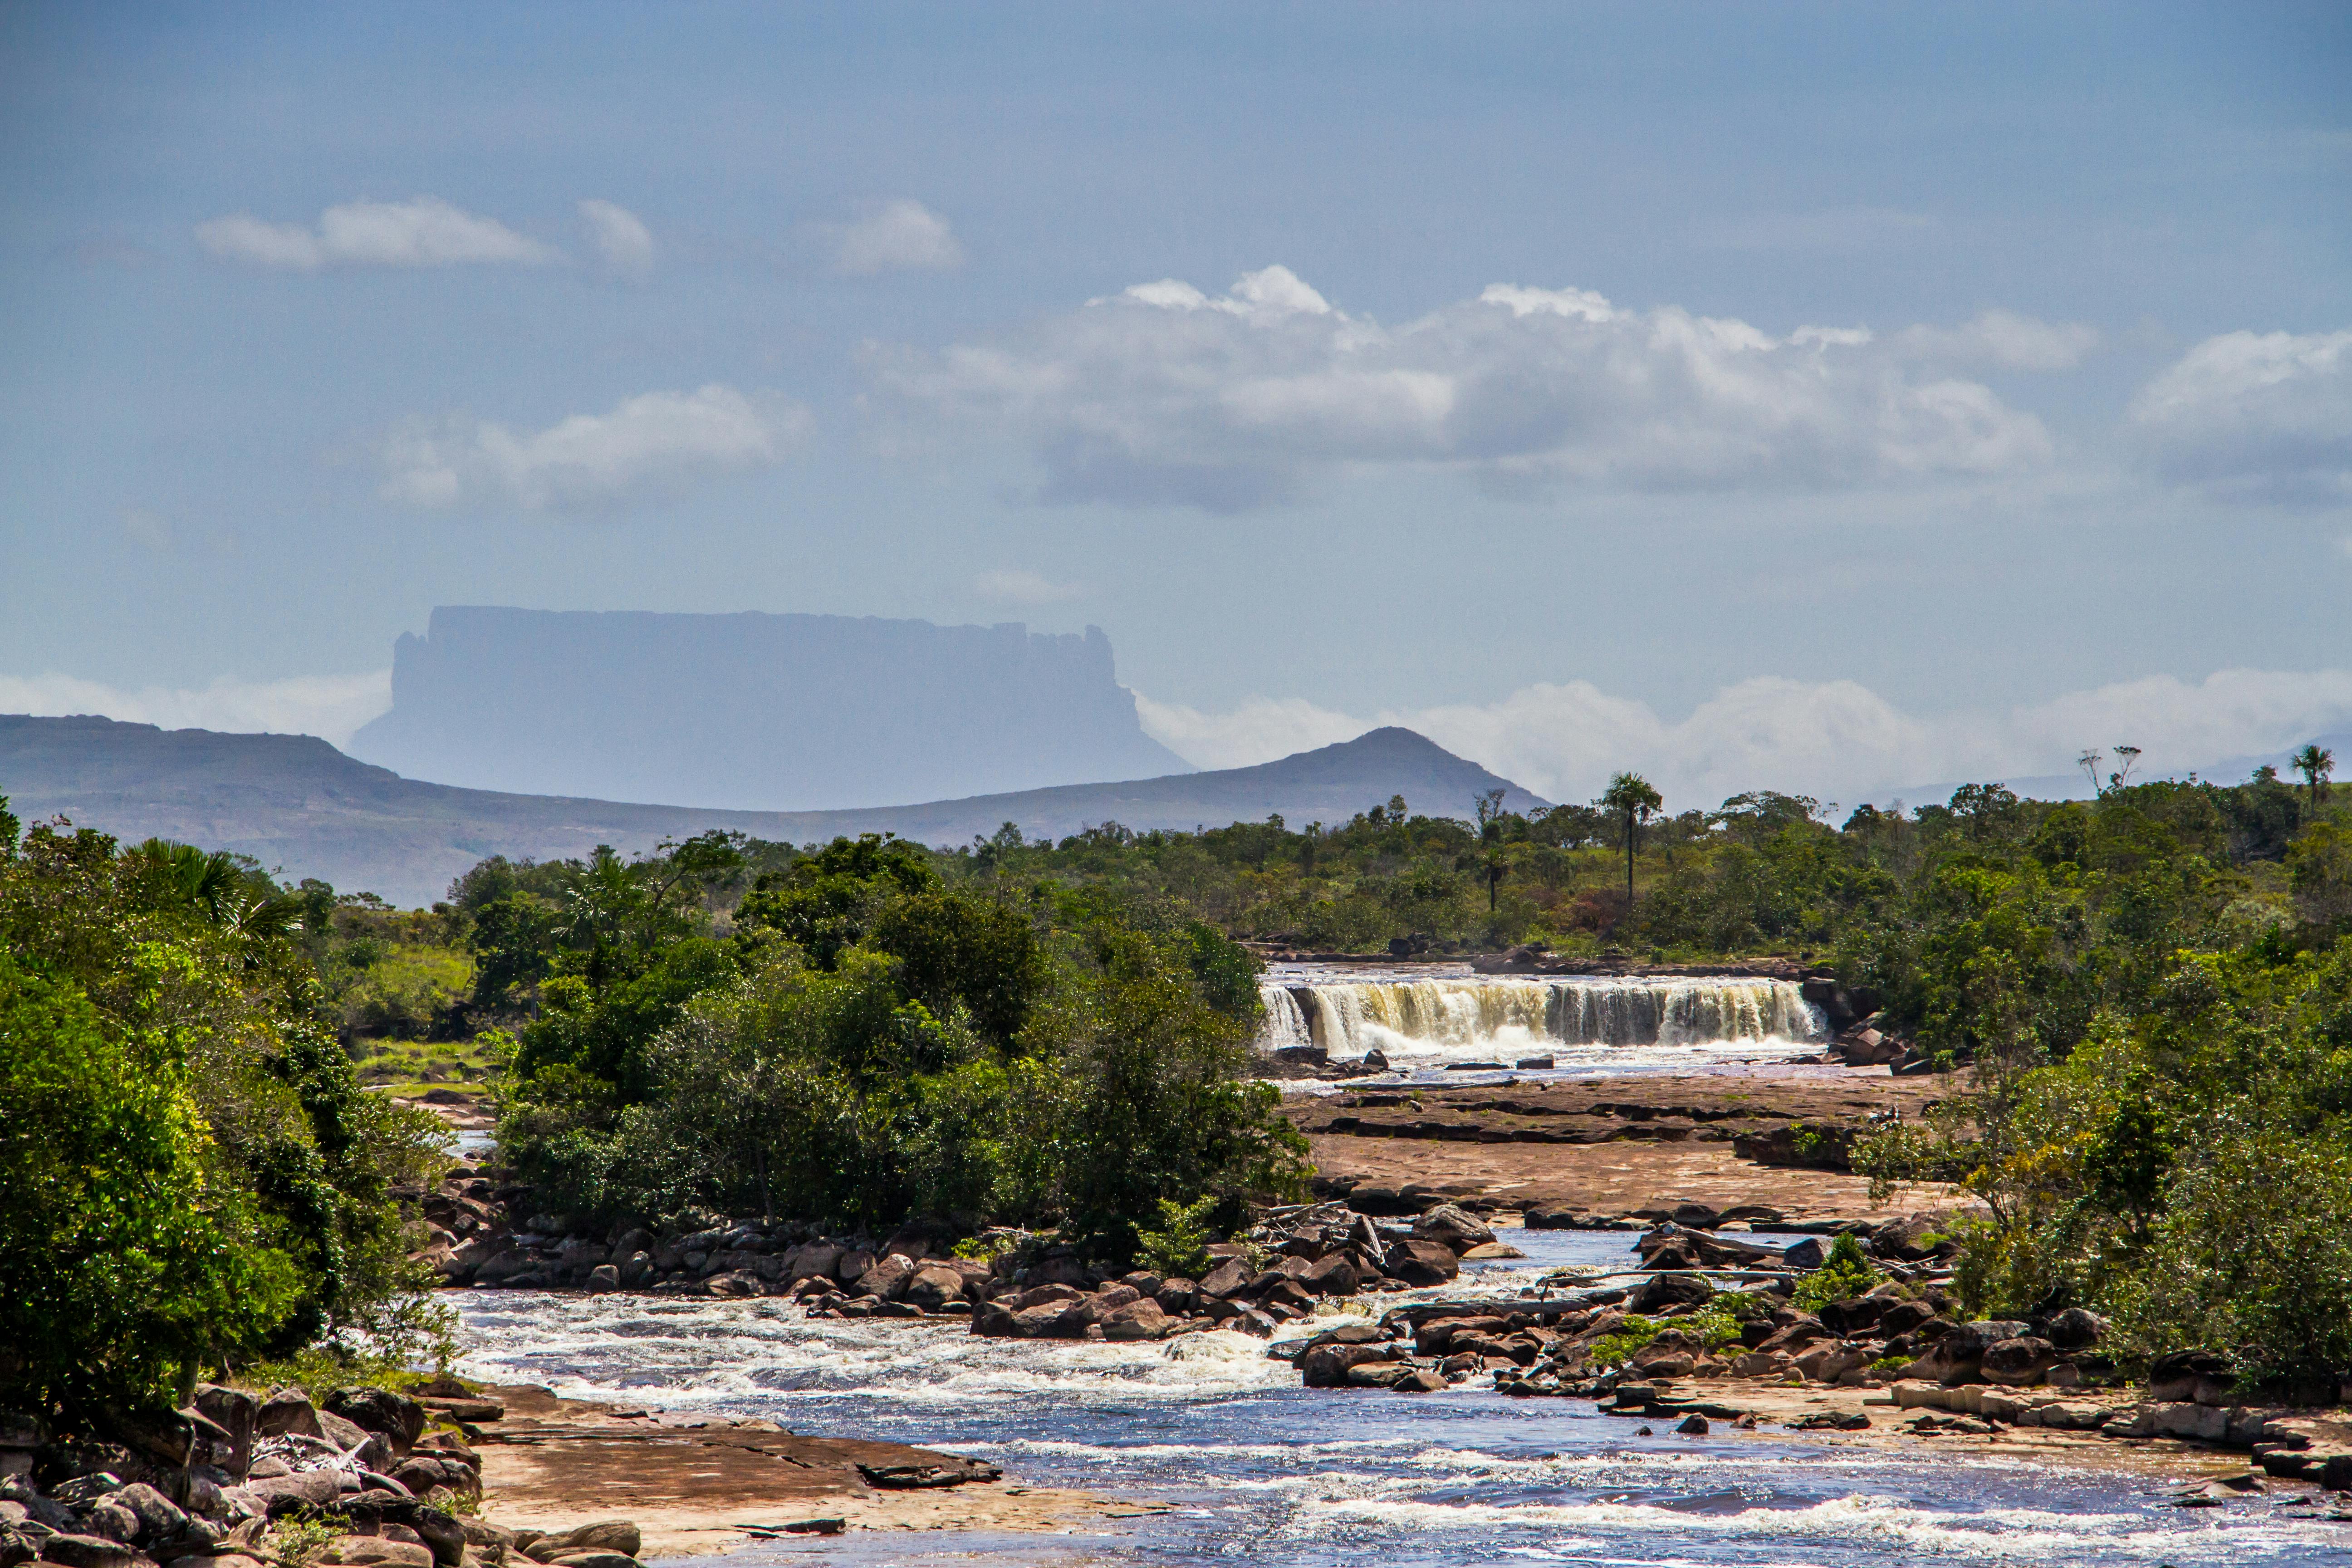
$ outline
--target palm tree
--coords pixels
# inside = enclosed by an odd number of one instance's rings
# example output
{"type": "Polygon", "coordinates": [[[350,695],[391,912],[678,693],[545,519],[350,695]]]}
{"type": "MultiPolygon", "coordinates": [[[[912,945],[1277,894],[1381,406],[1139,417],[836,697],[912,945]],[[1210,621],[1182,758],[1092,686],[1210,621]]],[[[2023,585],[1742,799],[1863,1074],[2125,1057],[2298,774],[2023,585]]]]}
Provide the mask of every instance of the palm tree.
{"type": "Polygon", "coordinates": [[[1662,796],[1650,783],[1637,773],[1622,773],[1616,774],[1597,804],[1608,812],[1623,815],[1626,829],[1627,879],[1627,913],[1630,918],[1634,898],[1634,860],[1639,829],[1663,805],[1662,796]]]}
{"type": "Polygon", "coordinates": [[[2333,766],[2332,751],[2310,742],[2291,758],[2291,766],[2305,779],[2314,809],[2326,796],[2333,766]]]}

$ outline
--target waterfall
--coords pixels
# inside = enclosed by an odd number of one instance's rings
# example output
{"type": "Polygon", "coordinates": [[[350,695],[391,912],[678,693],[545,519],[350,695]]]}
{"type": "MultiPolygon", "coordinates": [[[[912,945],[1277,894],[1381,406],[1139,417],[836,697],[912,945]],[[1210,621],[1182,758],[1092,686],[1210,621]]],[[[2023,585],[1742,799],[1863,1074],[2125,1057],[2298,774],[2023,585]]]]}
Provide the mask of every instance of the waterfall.
{"type": "Polygon", "coordinates": [[[1336,1058],[1360,1057],[1369,1050],[1426,1056],[1493,1053],[1552,1045],[1612,1047],[1821,1039],[1826,1032],[1822,1019],[1793,982],[1751,977],[1454,978],[1316,983],[1270,981],[1260,988],[1267,1016],[1257,1044],[1262,1051],[1312,1043],[1336,1058]]]}

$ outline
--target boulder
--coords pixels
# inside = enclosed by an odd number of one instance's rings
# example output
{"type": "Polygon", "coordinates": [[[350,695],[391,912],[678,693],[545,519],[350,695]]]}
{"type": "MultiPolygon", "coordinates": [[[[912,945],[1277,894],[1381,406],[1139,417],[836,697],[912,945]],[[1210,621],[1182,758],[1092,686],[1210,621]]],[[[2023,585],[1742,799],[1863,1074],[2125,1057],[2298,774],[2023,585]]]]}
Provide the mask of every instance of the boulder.
{"type": "Polygon", "coordinates": [[[1669,1306],[1701,1303],[1710,1300],[1716,1292],[1714,1286],[1702,1276],[1695,1274],[1659,1274],[1651,1276],[1633,1293],[1628,1301],[1626,1310],[1637,1313],[1650,1313],[1669,1306]]]}
{"type": "Polygon", "coordinates": [[[83,1511],[83,1528],[91,1535],[128,1544],[136,1543],[139,1532],[139,1520],[131,1510],[114,1502],[110,1496],[88,1506],[83,1511]]]}
{"type": "Polygon", "coordinates": [[[435,1558],[429,1547],[378,1535],[344,1535],[329,1542],[315,1560],[321,1563],[344,1565],[349,1568],[433,1568],[435,1558]]]}
{"type": "Polygon", "coordinates": [[[133,1559],[131,1548],[125,1543],[93,1535],[58,1532],[48,1537],[40,1545],[42,1562],[59,1564],[64,1568],[129,1568],[133,1559]]]}
{"type": "Polygon", "coordinates": [[[181,1536],[188,1529],[189,1517],[183,1510],[151,1485],[136,1481],[110,1494],[106,1501],[110,1506],[124,1510],[134,1517],[136,1528],[132,1538],[145,1546],[181,1536]]]}
{"type": "Polygon", "coordinates": [[[2059,1358],[2049,1340],[2027,1336],[2003,1339],[1985,1347],[1979,1360],[1979,1372],[1990,1383],[2014,1387],[2029,1386],[2039,1381],[2059,1358]]]}
{"type": "Polygon", "coordinates": [[[1105,1339],[1117,1342],[1144,1341],[1162,1337],[1173,1324],[1153,1299],[1146,1297],[1123,1304],[1101,1320],[1105,1339]]]}
{"type": "Polygon", "coordinates": [[[257,1414],[255,1430],[260,1436],[278,1436],[291,1433],[315,1437],[324,1436],[316,1410],[305,1390],[290,1386],[273,1391],[261,1404],[257,1414]]]}
{"type": "Polygon", "coordinates": [[[1252,1275],[1245,1259],[1239,1258],[1228,1258],[1218,1263],[1199,1283],[1199,1290],[1207,1295],[1223,1298],[1236,1295],[1251,1281],[1252,1275]]]}
{"type": "Polygon", "coordinates": [[[1297,1282],[1303,1289],[1316,1295],[1346,1295],[1355,1293],[1360,1279],[1353,1262],[1346,1252],[1335,1252],[1310,1264],[1306,1272],[1297,1277],[1297,1282]]]}
{"type": "Polygon", "coordinates": [[[540,1537],[527,1548],[528,1553],[542,1561],[551,1561],[565,1554],[597,1551],[635,1558],[642,1547],[642,1534],[634,1521],[614,1519],[584,1523],[565,1531],[540,1537]]]}
{"type": "Polygon", "coordinates": [[[1790,1268],[1811,1271],[1823,1267],[1827,1258],[1827,1249],[1818,1237],[1807,1238],[1782,1250],[1780,1258],[1780,1265],[1790,1268]]]}
{"type": "Polygon", "coordinates": [[[842,1284],[852,1285],[878,1261],[871,1252],[860,1248],[841,1253],[835,1266],[834,1275],[842,1284]]]}
{"type": "Polygon", "coordinates": [[[371,1435],[369,1430],[329,1409],[316,1411],[316,1416],[321,1436],[343,1453],[352,1454],[364,1445],[371,1435]]]}
{"type": "Polygon", "coordinates": [[[790,1257],[785,1275],[790,1281],[808,1278],[833,1279],[843,1250],[839,1246],[829,1243],[811,1242],[795,1248],[790,1257]]]}
{"type": "Polygon", "coordinates": [[[1182,1279],[1172,1279],[1166,1281],[1156,1294],[1156,1299],[1163,1310],[1172,1316],[1190,1316],[1199,1310],[1202,1293],[1197,1282],[1182,1279]]]}
{"type": "Polygon", "coordinates": [[[404,1456],[421,1437],[428,1419],[424,1406],[406,1395],[379,1388],[352,1386],[331,1390],[324,1402],[325,1410],[367,1431],[385,1435],[396,1453],[404,1456]]]}
{"type": "Polygon", "coordinates": [[[589,1271],[583,1284],[586,1290],[593,1294],[609,1293],[620,1289],[622,1285],[621,1272],[618,1267],[609,1263],[595,1267],[589,1271]]]}
{"type": "Polygon", "coordinates": [[[2065,1309],[2050,1319],[2044,1335],[2056,1349],[2072,1353],[2095,1346],[2103,1339],[2107,1328],[2106,1321],[2097,1314],[2079,1307],[2065,1309]]]}
{"type": "MultiPolygon", "coordinates": [[[[881,1300],[900,1300],[905,1286],[917,1270],[914,1260],[903,1253],[892,1253],[882,1258],[857,1278],[853,1288],[856,1293],[881,1300]]],[[[961,1294],[961,1281],[959,1278],[957,1294],[961,1294]]]]}
{"type": "Polygon", "coordinates": [[[2236,1383],[2235,1365],[2228,1357],[2200,1349],[2171,1352],[2151,1363],[2147,1377],[2148,1398],[2158,1403],[2192,1402],[2218,1405],[2227,1401],[2236,1383]]]}
{"type": "Polygon", "coordinates": [[[1080,1298],[1077,1310],[1087,1322],[1103,1322],[1113,1312],[1143,1300],[1141,1293],[1132,1287],[1122,1285],[1108,1285],[1091,1296],[1080,1298]]]}
{"type": "Polygon", "coordinates": [[[226,1435],[226,1440],[199,1440],[200,1452],[192,1457],[195,1463],[208,1464],[226,1472],[233,1479],[242,1479],[250,1462],[253,1441],[256,1434],[259,1402],[245,1391],[223,1385],[205,1384],[197,1385],[194,1408],[226,1435]]]}
{"type": "Polygon", "coordinates": [[[954,1268],[928,1264],[914,1270],[905,1282],[901,1291],[902,1298],[929,1311],[938,1312],[950,1302],[963,1300],[965,1293],[966,1278],[954,1268]]]}
{"type": "Polygon", "coordinates": [[[1458,1256],[1450,1247],[1435,1241],[1415,1238],[1397,1242],[1391,1247],[1385,1262],[1388,1274],[1415,1287],[1439,1286],[1459,1276],[1458,1256]]]}
{"type": "Polygon", "coordinates": [[[551,1561],[561,1568],[639,1568],[636,1559],[629,1555],[601,1551],[563,1553],[551,1561]]]}
{"type": "Polygon", "coordinates": [[[1458,1256],[1475,1247],[1491,1243],[1496,1239],[1494,1230],[1453,1203],[1444,1203],[1426,1211],[1414,1221],[1412,1233],[1416,1238],[1439,1242],[1450,1247],[1458,1256]]]}

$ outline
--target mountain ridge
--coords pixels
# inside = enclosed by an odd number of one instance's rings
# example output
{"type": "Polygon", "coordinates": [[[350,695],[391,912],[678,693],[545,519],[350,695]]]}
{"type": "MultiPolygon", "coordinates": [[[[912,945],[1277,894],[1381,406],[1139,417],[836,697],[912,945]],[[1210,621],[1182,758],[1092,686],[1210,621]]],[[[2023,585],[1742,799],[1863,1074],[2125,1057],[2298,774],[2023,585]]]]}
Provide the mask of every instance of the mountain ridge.
{"type": "Polygon", "coordinates": [[[939,846],[963,843],[1011,821],[1030,837],[1058,837],[1112,819],[1136,830],[1213,827],[1278,814],[1293,824],[1341,821],[1397,794],[1425,814],[1468,816],[1478,794],[1499,787],[1512,810],[1541,806],[1541,798],[1406,729],[1391,728],[1252,767],[999,793],[912,805],[804,812],[757,812],[479,790],[415,780],[350,756],[315,736],[168,730],[90,716],[58,718],[0,715],[0,792],[26,821],[59,816],[131,841],[153,835],[247,854],[290,877],[317,876],[346,890],[370,890],[404,906],[430,903],[462,871],[490,854],[548,858],[583,855],[602,842],[627,853],[714,827],[799,843],[864,832],[886,832],[939,846]]]}

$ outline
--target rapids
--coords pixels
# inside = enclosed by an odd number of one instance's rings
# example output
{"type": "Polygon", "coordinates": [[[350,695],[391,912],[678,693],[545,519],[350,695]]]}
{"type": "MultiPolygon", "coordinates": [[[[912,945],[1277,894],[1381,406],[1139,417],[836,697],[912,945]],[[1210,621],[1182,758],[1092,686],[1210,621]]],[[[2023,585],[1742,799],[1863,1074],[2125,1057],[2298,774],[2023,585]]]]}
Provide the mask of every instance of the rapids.
{"type": "MultiPolygon", "coordinates": [[[[1472,1385],[1437,1395],[1308,1390],[1257,1341],[1225,1332],[1132,1345],[985,1341],[950,1324],[807,1320],[785,1302],[478,1291],[460,1295],[467,1376],[543,1383],[572,1397],[610,1396],[769,1417],[795,1431],[923,1443],[994,1459],[1013,1484],[1084,1487],[1173,1504],[1172,1513],[1121,1523],[1128,1535],[1055,1538],[873,1533],[747,1548],[729,1561],[747,1565],[813,1556],[854,1563],[1129,1563],[1186,1565],[1247,1560],[1290,1568],[1363,1561],[1394,1568],[1475,1563],[1880,1565],[1937,1561],[2071,1565],[2352,1563],[2352,1527],[2274,1516],[2264,1500],[2210,1510],[2174,1510],[2160,1482],[1917,1449],[1893,1455],[1785,1436],[1638,1435],[1639,1421],[1602,1416],[1586,1401],[1508,1398],[1472,1385]]],[[[1474,1289],[1514,1290],[1559,1264],[1631,1262],[1623,1233],[1510,1232],[1529,1260],[1488,1266],[1474,1289]]]]}

